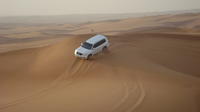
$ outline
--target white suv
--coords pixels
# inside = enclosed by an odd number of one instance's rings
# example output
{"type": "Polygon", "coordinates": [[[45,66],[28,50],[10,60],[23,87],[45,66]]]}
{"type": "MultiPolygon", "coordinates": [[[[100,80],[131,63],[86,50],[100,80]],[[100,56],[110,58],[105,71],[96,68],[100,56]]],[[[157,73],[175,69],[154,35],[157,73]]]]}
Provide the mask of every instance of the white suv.
{"type": "Polygon", "coordinates": [[[108,48],[109,47],[109,43],[107,38],[105,36],[101,35],[97,35],[87,40],[83,43],[81,43],[81,46],[76,49],[74,53],[76,57],[85,58],[83,59],[88,59],[95,54],[96,54],[108,48]]]}

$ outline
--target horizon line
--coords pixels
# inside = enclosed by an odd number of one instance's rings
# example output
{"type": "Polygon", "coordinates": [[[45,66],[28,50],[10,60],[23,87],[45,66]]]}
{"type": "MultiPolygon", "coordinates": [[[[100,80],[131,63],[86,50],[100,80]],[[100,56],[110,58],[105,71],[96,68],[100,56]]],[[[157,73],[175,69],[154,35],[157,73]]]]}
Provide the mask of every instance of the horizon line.
{"type": "Polygon", "coordinates": [[[191,9],[177,10],[172,10],[158,11],[151,11],[147,12],[149,11],[144,12],[146,11],[142,12],[127,12],[121,13],[123,12],[117,13],[76,13],[62,14],[46,14],[48,15],[42,14],[44,15],[39,14],[27,15],[14,15],[0,16],[1,17],[32,17],[36,16],[34,17],[39,16],[62,16],[77,15],[103,15],[110,14],[114,15],[117,14],[115,15],[126,14],[137,14],[152,13],[168,13],[172,12],[170,13],[180,12],[181,14],[181,11],[186,11],[187,14],[188,13],[196,13],[200,12],[200,8],[196,9],[191,9]],[[195,11],[195,10],[199,12],[187,12],[188,11],[195,11]]]}

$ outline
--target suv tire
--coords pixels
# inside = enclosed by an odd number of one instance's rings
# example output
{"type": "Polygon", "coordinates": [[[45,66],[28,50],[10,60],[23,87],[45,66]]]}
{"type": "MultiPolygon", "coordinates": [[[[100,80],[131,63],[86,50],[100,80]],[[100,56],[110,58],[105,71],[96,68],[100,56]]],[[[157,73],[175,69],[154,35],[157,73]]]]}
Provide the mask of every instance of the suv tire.
{"type": "Polygon", "coordinates": [[[86,59],[89,60],[91,58],[92,54],[89,54],[86,59]]]}

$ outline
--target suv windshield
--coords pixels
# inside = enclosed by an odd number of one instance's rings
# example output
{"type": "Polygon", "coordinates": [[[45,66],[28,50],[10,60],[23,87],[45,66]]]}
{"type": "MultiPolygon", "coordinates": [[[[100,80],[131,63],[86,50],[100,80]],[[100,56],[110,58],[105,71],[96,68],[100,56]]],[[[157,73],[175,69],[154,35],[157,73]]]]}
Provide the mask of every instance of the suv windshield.
{"type": "Polygon", "coordinates": [[[92,44],[85,42],[81,45],[83,48],[90,49],[92,48],[92,44]]]}

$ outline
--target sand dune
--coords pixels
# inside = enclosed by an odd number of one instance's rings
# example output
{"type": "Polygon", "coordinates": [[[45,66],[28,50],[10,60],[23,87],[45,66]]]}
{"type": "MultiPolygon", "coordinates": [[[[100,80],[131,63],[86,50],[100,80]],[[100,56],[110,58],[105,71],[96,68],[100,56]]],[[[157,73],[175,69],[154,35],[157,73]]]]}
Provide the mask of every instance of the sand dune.
{"type": "MultiPolygon", "coordinates": [[[[123,19],[113,20],[108,20],[96,22],[91,22],[79,24],[61,23],[60,23],[59,19],[58,21],[51,24],[35,24],[31,23],[27,24],[11,24],[5,23],[0,25],[0,36],[1,36],[14,39],[33,38],[38,37],[43,38],[51,36],[76,35],[84,34],[97,33],[101,33],[105,34],[114,35],[121,33],[132,32],[150,32],[156,32],[171,33],[192,34],[196,33],[199,34],[200,30],[199,28],[200,24],[200,13],[187,13],[185,14],[177,14],[179,15],[174,14],[160,15],[155,16],[139,17],[123,19]]],[[[31,20],[31,16],[30,18],[27,20],[31,20]]]]}
{"type": "Polygon", "coordinates": [[[109,51],[97,55],[88,61],[75,58],[73,55],[74,48],[79,47],[80,42],[93,35],[79,35],[72,38],[68,38],[58,43],[44,47],[12,51],[0,54],[0,111],[5,112],[28,112],[42,111],[53,112],[57,111],[62,112],[132,112],[142,112],[196,112],[200,111],[199,104],[200,106],[200,72],[199,68],[200,64],[200,40],[199,36],[188,35],[149,33],[132,33],[115,36],[108,36],[112,44],[109,51]]]}
{"type": "Polygon", "coordinates": [[[0,29],[0,112],[96,112],[200,112],[200,106],[200,28],[199,30],[200,17],[198,13],[196,14],[186,14],[174,15],[170,14],[166,15],[124,19],[113,21],[105,21],[93,23],[73,25],[69,24],[53,24],[49,25],[29,26],[25,25],[20,27],[10,25],[9,28],[0,29]],[[88,61],[75,58],[73,54],[75,48],[79,46],[81,42],[94,35],[94,33],[100,33],[107,34],[111,43],[109,50],[103,53],[98,54],[88,61]]]}
{"type": "Polygon", "coordinates": [[[71,34],[84,34],[91,33],[91,30],[92,28],[95,33],[102,33],[111,35],[116,34],[118,34],[122,32],[124,33],[129,32],[160,32],[167,33],[171,32],[182,33],[199,33],[199,30],[197,30],[194,27],[199,25],[200,23],[200,15],[199,13],[197,14],[184,14],[176,15],[170,14],[166,15],[154,16],[145,17],[133,18],[123,19],[119,21],[106,21],[82,25],[81,24],[80,29],[79,29],[69,32],[71,34]]]}

